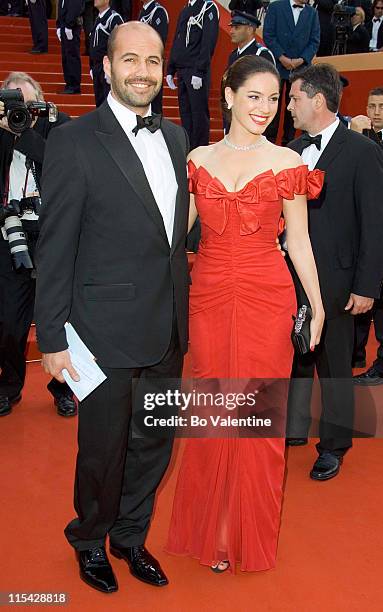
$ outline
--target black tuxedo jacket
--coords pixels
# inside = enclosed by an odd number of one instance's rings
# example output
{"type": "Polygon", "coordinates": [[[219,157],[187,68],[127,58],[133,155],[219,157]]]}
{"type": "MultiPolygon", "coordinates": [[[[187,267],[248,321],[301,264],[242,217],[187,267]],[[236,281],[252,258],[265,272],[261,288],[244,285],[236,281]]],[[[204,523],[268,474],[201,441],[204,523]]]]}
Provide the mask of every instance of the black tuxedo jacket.
{"type": "Polygon", "coordinates": [[[164,119],[161,127],[174,166],[178,187],[172,245],[169,246],[162,218],[140,161],[129,140],[106,102],[100,108],[54,131],[48,140],[43,170],[43,187],[37,262],[37,292],[36,315],[38,342],[42,352],[55,352],[67,349],[64,325],[69,320],[102,366],[114,368],[145,367],[159,362],[169,346],[174,318],[175,307],[181,351],[187,350],[189,272],[185,248],[189,202],[186,168],[187,136],[182,128],[164,119]]]}
{"type": "MultiPolygon", "coordinates": [[[[316,167],[325,171],[325,180],[323,189],[319,198],[308,203],[310,237],[318,271],[322,297],[327,318],[333,318],[343,313],[351,292],[366,297],[378,298],[381,294],[383,274],[383,250],[382,246],[383,226],[383,209],[381,198],[383,191],[383,153],[377,144],[340,124],[319,159],[316,167]]],[[[301,137],[291,142],[289,147],[301,154],[303,150],[301,137]]],[[[302,297],[302,290],[298,286],[298,299],[302,297]]]]}
{"type": "MultiPolygon", "coordinates": [[[[377,41],[377,49],[379,49],[383,47],[383,21],[382,21],[379,28],[378,32],[377,41]]],[[[369,34],[371,40],[373,26],[373,22],[372,20],[368,22],[367,21],[366,26],[365,26],[369,34]]]]}

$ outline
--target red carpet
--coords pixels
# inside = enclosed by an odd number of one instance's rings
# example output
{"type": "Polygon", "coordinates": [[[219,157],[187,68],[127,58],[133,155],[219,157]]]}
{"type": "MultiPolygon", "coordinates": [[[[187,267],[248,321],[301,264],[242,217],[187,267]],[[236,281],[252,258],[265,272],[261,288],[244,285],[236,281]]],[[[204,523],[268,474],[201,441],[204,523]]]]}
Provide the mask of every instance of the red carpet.
{"type": "MultiPolygon", "coordinates": [[[[288,450],[285,494],[277,566],[275,570],[255,574],[217,575],[190,559],[167,556],[162,550],[168,527],[178,462],[180,455],[178,442],[172,463],[160,492],[148,544],[151,551],[159,557],[171,580],[169,587],[157,590],[133,579],[123,561],[112,560],[120,585],[119,592],[109,596],[96,592],[80,581],[74,555],[63,535],[63,528],[72,515],[72,489],[76,447],[76,419],[65,419],[57,416],[45,386],[47,379],[38,364],[29,364],[23,402],[14,407],[13,414],[0,420],[0,464],[2,500],[0,510],[2,553],[0,563],[1,591],[38,592],[68,592],[70,597],[69,611],[103,611],[116,610],[165,611],[256,610],[260,612],[322,612],[381,611],[383,598],[382,573],[383,530],[381,516],[383,501],[383,440],[356,440],[354,448],[346,458],[339,477],[326,483],[314,483],[307,476],[315,455],[313,445],[288,450]]],[[[375,345],[371,342],[371,357],[375,345]]]]}

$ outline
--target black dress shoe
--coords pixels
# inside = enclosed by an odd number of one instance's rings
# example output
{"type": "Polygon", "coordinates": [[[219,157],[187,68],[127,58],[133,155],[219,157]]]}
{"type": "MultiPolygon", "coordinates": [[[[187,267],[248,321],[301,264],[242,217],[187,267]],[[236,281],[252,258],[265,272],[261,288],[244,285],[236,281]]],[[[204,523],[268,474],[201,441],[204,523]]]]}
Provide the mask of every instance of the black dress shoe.
{"type": "Polygon", "coordinates": [[[164,586],[168,584],[168,580],[161,567],[158,561],[148,552],[144,546],[138,546],[122,548],[116,548],[111,545],[110,550],[111,554],[118,558],[123,559],[127,562],[131,573],[134,576],[138,579],[154,586],[164,586]]]}
{"type": "Polygon", "coordinates": [[[66,86],[63,90],[59,91],[59,94],[67,94],[69,95],[78,94],[82,93],[80,89],[76,89],[72,87],[68,86],[66,86]]]}
{"type": "Polygon", "coordinates": [[[354,384],[358,385],[367,386],[375,386],[383,384],[383,374],[372,365],[367,371],[359,375],[354,376],[353,379],[354,384]]]}
{"type": "Polygon", "coordinates": [[[60,396],[54,396],[54,405],[56,406],[58,415],[65,417],[72,417],[77,415],[77,406],[73,396],[62,395],[60,396]]]}
{"type": "Polygon", "coordinates": [[[46,54],[49,52],[46,50],[42,50],[33,48],[28,52],[31,54],[46,54]]]}
{"type": "Polygon", "coordinates": [[[118,590],[118,584],[109,561],[104,547],[98,547],[100,548],[89,549],[77,552],[80,571],[80,576],[89,586],[106,593],[111,593],[118,590]]]}
{"type": "Polygon", "coordinates": [[[334,477],[339,473],[340,467],[343,461],[343,457],[335,455],[329,451],[325,451],[320,454],[313,467],[310,473],[310,477],[315,480],[322,481],[328,480],[334,477]]]}
{"type": "Polygon", "coordinates": [[[285,446],[300,446],[307,445],[308,441],[308,438],[286,438],[285,444],[287,445],[285,446]]]}
{"type": "Polygon", "coordinates": [[[13,405],[19,402],[22,398],[21,393],[20,393],[15,396],[11,397],[5,396],[0,395],[0,416],[5,416],[11,413],[13,405]]]}

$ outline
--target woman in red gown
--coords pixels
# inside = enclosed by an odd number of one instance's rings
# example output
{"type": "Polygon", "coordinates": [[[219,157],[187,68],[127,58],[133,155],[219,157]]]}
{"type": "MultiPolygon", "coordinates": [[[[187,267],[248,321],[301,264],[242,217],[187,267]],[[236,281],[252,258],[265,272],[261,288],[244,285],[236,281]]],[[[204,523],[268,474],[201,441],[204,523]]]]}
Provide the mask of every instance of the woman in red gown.
{"type": "MultiPolygon", "coordinates": [[[[279,76],[271,63],[256,57],[247,56],[235,62],[229,70],[223,88],[227,105],[231,112],[231,127],[228,136],[219,143],[192,151],[188,161],[191,197],[190,228],[199,213],[202,234],[198,254],[193,268],[190,301],[190,346],[194,377],[220,379],[290,378],[293,353],[291,339],[292,315],[296,313],[296,301],[293,283],[285,261],[275,243],[282,212],[287,226],[289,254],[309,298],[313,312],[310,343],[312,348],[319,342],[324,316],[315,264],[307,231],[307,198],[318,197],[324,177],[320,171],[309,172],[295,152],[271,144],[261,135],[276,114],[279,92],[279,76]]],[[[285,463],[283,438],[230,438],[226,439],[187,439],[178,479],[166,551],[171,553],[189,555],[218,571],[233,570],[238,562],[242,571],[267,570],[275,565],[285,463]]]]}

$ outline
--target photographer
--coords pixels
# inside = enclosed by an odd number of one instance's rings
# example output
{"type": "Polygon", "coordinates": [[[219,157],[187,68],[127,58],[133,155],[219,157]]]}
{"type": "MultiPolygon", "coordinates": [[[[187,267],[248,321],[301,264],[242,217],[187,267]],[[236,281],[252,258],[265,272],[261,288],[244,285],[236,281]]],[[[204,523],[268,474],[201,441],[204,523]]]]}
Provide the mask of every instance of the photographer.
{"type": "MultiPolygon", "coordinates": [[[[46,139],[51,129],[70,119],[67,115],[59,113],[56,122],[50,122],[47,117],[34,118],[30,127],[16,134],[9,127],[4,103],[1,99],[1,94],[6,90],[21,89],[25,102],[43,101],[43,95],[39,84],[28,75],[20,72],[13,72],[4,81],[0,91],[0,184],[0,208],[3,226],[0,231],[0,416],[4,416],[12,412],[12,405],[20,400],[26,372],[25,352],[28,335],[33,316],[35,289],[35,281],[32,270],[21,264],[16,270],[14,253],[11,253],[9,238],[12,230],[5,231],[7,219],[9,225],[13,222],[16,228],[21,215],[22,229],[25,233],[28,247],[19,257],[24,256],[26,261],[33,257],[38,234],[38,210],[36,202],[39,203],[41,173],[46,139]],[[26,211],[23,200],[19,216],[12,212],[15,202],[19,207],[21,198],[27,198],[26,203],[32,203],[30,209],[26,211]]],[[[58,413],[62,416],[72,416],[76,414],[76,407],[71,390],[65,385],[53,380],[47,386],[53,396],[58,413]]]]}

